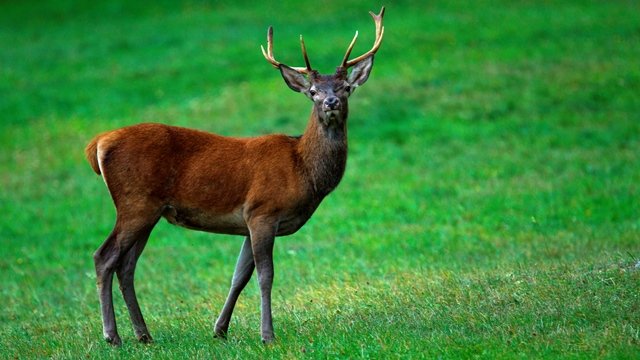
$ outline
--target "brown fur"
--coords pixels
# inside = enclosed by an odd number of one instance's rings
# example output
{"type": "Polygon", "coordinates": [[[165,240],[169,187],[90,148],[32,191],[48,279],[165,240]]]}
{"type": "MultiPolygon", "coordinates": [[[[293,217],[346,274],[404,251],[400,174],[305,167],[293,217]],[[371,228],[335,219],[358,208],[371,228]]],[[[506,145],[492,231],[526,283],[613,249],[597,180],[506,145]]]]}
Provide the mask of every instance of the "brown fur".
{"type": "MultiPolygon", "coordinates": [[[[323,197],[335,187],[343,173],[345,161],[337,159],[339,167],[331,173],[316,174],[317,181],[307,176],[317,170],[313,164],[306,164],[304,158],[309,150],[316,153],[318,149],[305,149],[307,138],[314,136],[313,129],[300,139],[282,135],[270,135],[246,139],[226,137],[195,130],[158,124],[140,124],[97,135],[86,148],[87,157],[94,171],[103,176],[117,209],[145,207],[145,212],[165,215],[173,223],[191,228],[212,232],[243,235],[249,234],[245,219],[236,224],[217,223],[214,217],[227,215],[239,210],[244,217],[253,217],[265,214],[279,218],[283,225],[277,234],[284,235],[294,232],[306,221],[323,197]],[[314,189],[314,183],[330,183],[329,188],[314,189]]],[[[339,155],[346,157],[346,151],[339,155]]]]}

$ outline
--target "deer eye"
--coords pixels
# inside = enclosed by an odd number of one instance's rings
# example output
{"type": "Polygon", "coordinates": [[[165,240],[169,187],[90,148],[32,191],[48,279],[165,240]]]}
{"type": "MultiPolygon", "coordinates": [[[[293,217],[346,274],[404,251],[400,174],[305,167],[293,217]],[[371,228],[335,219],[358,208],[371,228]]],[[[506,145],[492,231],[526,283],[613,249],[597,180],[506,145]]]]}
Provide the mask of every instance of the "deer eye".
{"type": "Polygon", "coordinates": [[[309,93],[311,96],[315,96],[317,93],[318,92],[314,89],[311,89],[310,88],[309,93]]]}
{"type": "Polygon", "coordinates": [[[345,92],[350,93],[351,91],[351,87],[349,85],[345,85],[347,86],[343,86],[345,87],[343,88],[345,92]]]}

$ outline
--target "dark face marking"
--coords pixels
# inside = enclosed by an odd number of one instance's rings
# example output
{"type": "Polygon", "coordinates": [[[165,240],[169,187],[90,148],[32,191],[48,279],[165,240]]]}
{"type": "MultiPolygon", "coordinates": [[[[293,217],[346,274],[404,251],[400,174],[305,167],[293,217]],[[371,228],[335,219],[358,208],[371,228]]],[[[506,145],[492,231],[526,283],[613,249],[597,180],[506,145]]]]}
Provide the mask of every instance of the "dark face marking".
{"type": "Polygon", "coordinates": [[[313,101],[317,112],[321,119],[326,123],[332,122],[343,123],[348,111],[348,98],[351,93],[351,87],[342,73],[337,73],[333,75],[323,75],[311,76],[310,86],[308,90],[304,91],[305,95],[313,101]]]}

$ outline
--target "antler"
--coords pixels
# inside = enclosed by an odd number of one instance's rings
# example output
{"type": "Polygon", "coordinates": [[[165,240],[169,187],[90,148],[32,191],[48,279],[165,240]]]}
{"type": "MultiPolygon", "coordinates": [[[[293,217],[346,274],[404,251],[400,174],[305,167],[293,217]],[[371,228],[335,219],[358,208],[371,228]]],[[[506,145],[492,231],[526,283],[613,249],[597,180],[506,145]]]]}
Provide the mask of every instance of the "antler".
{"type": "MultiPolygon", "coordinates": [[[[273,29],[271,25],[268,29],[267,40],[267,52],[261,44],[261,49],[264,56],[267,61],[277,68],[282,64],[275,59],[273,53],[273,29]]],[[[300,37],[301,47],[306,67],[289,67],[302,74],[309,74],[313,71],[310,64],[302,35],[300,37]]]]}
{"type": "Polygon", "coordinates": [[[375,24],[376,30],[376,38],[373,47],[366,53],[352,60],[348,60],[348,59],[357,39],[358,35],[358,31],[356,31],[355,35],[349,46],[345,55],[342,62],[341,67],[346,69],[355,65],[369,56],[375,54],[380,46],[384,33],[384,26],[382,26],[382,22],[384,14],[385,8],[383,5],[379,14],[375,14],[371,11],[369,12],[373,19],[375,24]]]}

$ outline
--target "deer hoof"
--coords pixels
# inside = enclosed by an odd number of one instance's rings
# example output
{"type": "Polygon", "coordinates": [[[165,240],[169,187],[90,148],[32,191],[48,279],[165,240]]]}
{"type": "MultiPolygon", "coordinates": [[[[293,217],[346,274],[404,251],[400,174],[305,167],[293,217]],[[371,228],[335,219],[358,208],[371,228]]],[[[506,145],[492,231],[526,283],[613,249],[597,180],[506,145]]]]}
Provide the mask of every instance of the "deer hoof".
{"type": "Polygon", "coordinates": [[[153,338],[148,334],[143,334],[139,336],[138,335],[138,340],[141,344],[142,343],[148,344],[153,342],[153,338]]]}
{"type": "Polygon", "coordinates": [[[227,332],[226,330],[218,329],[214,331],[214,338],[225,340],[227,339],[227,332]]]}
{"type": "Polygon", "coordinates": [[[117,334],[113,336],[105,336],[105,341],[111,345],[117,347],[122,345],[122,342],[119,336],[117,334]]]}

